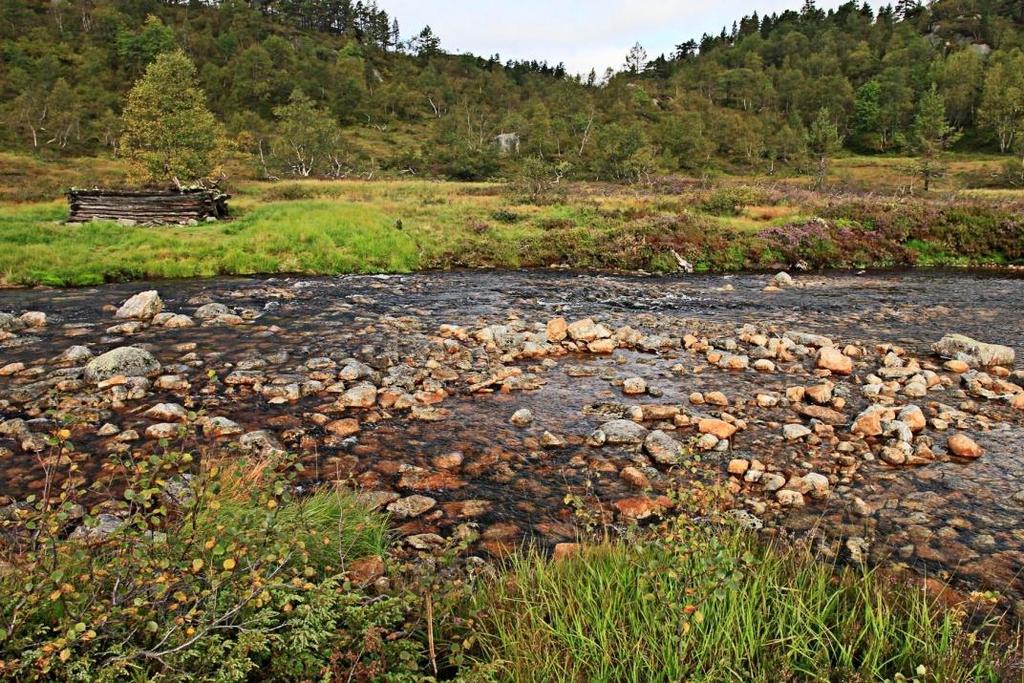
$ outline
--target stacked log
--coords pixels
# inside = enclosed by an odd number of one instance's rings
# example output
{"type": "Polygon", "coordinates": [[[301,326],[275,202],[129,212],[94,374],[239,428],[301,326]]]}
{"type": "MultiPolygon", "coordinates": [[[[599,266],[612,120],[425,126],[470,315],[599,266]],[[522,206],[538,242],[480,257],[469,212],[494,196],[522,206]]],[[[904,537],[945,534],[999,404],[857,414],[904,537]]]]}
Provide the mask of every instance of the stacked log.
{"type": "Polygon", "coordinates": [[[95,189],[85,190],[72,188],[67,193],[69,205],[69,222],[84,222],[92,220],[111,220],[141,224],[185,224],[204,221],[209,218],[222,219],[228,216],[227,200],[230,196],[217,189],[147,190],[109,190],[95,189]]]}

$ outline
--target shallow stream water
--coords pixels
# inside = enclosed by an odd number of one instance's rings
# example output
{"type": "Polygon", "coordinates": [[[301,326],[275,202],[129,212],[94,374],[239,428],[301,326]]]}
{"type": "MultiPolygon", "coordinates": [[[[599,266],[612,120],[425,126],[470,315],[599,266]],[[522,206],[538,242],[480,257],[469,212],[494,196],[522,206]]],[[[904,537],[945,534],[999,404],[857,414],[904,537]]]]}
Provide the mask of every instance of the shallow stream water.
{"type": "MultiPolygon", "coordinates": [[[[23,362],[27,370],[0,379],[2,418],[36,419],[33,429],[46,432],[47,408],[76,412],[93,426],[74,437],[78,447],[95,453],[80,463],[86,477],[101,477],[110,469],[103,452],[109,443],[94,431],[105,422],[142,433],[150,423],[140,412],[164,400],[233,420],[246,431],[266,429],[290,449],[307,452],[314,479],[347,480],[364,489],[424,493],[439,501],[434,511],[400,524],[402,533],[450,533],[458,524],[473,524],[491,552],[530,538],[548,545],[576,537],[574,510],[565,501],[568,492],[592,497],[598,504],[637,494],[618,474],[624,466],[645,464],[630,449],[586,446],[586,438],[608,418],[594,413],[595,404],[676,404],[699,413],[687,400],[692,392],[723,391],[749,425],[732,439],[729,450],[709,453],[703,462],[709,476],[726,479],[725,464],[738,454],[776,464],[781,472],[823,471],[835,475],[836,493],[798,509],[778,510],[771,525],[792,534],[814,533],[843,557],[846,538],[867,538],[872,561],[901,563],[973,586],[1024,595],[1024,415],[1003,404],[985,405],[983,425],[970,433],[987,452],[977,461],[942,458],[921,467],[896,467],[874,460],[843,470],[826,442],[789,443],[778,437],[779,426],[793,418],[786,406],[760,410],[739,407],[761,392],[783,393],[789,385],[814,383],[799,366],[772,374],[724,371],[697,361],[681,347],[653,353],[622,349],[611,355],[570,354],[542,368],[533,360],[514,364],[535,371],[542,385],[533,390],[483,394],[454,390],[441,404],[450,414],[435,422],[374,410],[361,416],[361,432],[346,439],[330,438],[312,417],[331,399],[316,393],[273,406],[256,392],[207,381],[211,370],[221,379],[248,362],[279,385],[308,378],[311,358],[356,358],[378,370],[401,364],[420,367],[425,346],[436,345],[439,325],[480,326],[519,320],[542,324],[559,315],[571,320],[592,317],[611,328],[625,325],[678,339],[688,332],[713,338],[728,336],[746,322],[768,329],[814,332],[870,351],[880,344],[898,345],[917,358],[929,358],[931,344],[951,332],[1010,346],[1024,354],[1024,278],[1004,272],[913,271],[803,275],[797,287],[766,293],[767,274],[637,277],[556,272],[465,272],[323,278],[239,278],[124,284],[72,290],[33,289],[0,292],[0,311],[45,311],[48,325],[7,339],[0,347],[0,365],[23,362]],[[19,389],[48,376],[53,359],[73,344],[87,345],[95,354],[125,344],[143,344],[172,372],[188,379],[188,389],[150,390],[143,398],[99,406],[92,415],[78,391],[53,391],[31,401],[10,400],[19,389]],[[166,310],[191,314],[199,304],[216,300],[254,319],[249,324],[143,329],[129,337],[104,331],[114,323],[111,307],[144,289],[158,289],[166,310]],[[643,377],[654,395],[625,397],[615,379],[643,377]],[[509,415],[523,407],[533,410],[534,424],[525,428],[510,425],[509,415]],[[539,440],[545,430],[566,438],[564,449],[544,449],[539,440]],[[874,510],[869,516],[851,514],[848,503],[857,496],[874,510]],[[458,452],[461,466],[439,468],[436,457],[458,452]]],[[[38,457],[20,451],[17,442],[4,440],[8,450],[0,458],[0,497],[18,498],[40,487],[38,457]]],[[[868,404],[852,385],[846,387],[851,417],[868,404]]],[[[654,490],[668,489],[670,476],[647,468],[654,490]]],[[[955,405],[965,400],[953,387],[942,396],[921,398],[955,405]]],[[[743,489],[736,501],[757,511],[757,491],[743,489]]],[[[194,435],[184,448],[209,447],[194,435]]]]}

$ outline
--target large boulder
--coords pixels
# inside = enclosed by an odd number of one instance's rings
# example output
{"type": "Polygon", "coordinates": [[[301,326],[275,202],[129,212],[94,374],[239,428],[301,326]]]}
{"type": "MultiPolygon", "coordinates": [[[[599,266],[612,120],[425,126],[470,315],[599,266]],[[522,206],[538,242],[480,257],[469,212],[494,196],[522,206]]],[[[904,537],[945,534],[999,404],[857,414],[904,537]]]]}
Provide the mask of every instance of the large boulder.
{"type": "Polygon", "coordinates": [[[1015,353],[1012,348],[1005,346],[980,342],[964,335],[958,334],[951,334],[944,337],[932,347],[934,352],[944,358],[962,361],[974,367],[982,367],[1000,365],[1013,365],[1015,358],[1015,353]]]}
{"type": "Polygon", "coordinates": [[[136,294],[125,301],[115,314],[115,318],[147,320],[151,319],[163,310],[163,302],[156,290],[148,290],[136,294]]]}
{"type": "Polygon", "coordinates": [[[161,365],[153,355],[143,349],[136,347],[127,346],[113,349],[93,359],[86,365],[84,375],[87,382],[98,382],[106,380],[117,375],[132,376],[154,376],[160,373],[161,365]]]}

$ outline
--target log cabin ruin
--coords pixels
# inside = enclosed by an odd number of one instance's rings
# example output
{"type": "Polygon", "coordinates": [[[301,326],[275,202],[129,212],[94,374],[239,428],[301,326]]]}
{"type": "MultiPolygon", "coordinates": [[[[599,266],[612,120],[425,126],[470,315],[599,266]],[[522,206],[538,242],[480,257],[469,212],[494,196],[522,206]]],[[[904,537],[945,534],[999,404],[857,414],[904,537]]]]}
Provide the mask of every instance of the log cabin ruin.
{"type": "Polygon", "coordinates": [[[212,219],[222,220],[228,216],[227,200],[230,196],[217,189],[197,188],[193,189],[147,190],[125,190],[81,189],[71,188],[66,194],[69,205],[69,222],[75,223],[96,220],[110,220],[133,224],[167,225],[172,224],[195,224],[212,219]]]}

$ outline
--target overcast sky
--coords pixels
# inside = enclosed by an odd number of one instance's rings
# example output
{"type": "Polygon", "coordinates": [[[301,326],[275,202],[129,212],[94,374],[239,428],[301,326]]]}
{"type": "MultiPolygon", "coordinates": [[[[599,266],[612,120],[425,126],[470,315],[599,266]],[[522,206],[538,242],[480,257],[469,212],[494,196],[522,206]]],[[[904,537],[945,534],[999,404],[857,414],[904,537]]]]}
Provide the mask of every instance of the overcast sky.
{"type": "MultiPolygon", "coordinates": [[[[586,73],[595,67],[599,75],[608,67],[620,69],[629,48],[639,40],[652,59],[662,53],[671,53],[675,45],[691,38],[698,40],[704,32],[718,34],[722,27],[756,10],[760,14],[800,8],[803,0],[714,0],[707,2],[692,0],[484,0],[378,0],[378,5],[399,19],[403,40],[429,24],[442,41],[443,48],[450,53],[471,52],[485,57],[498,52],[502,59],[545,59],[553,65],[563,61],[571,73],[586,73]]],[[[837,0],[818,0],[818,6],[827,9],[842,4],[837,0]]]]}

